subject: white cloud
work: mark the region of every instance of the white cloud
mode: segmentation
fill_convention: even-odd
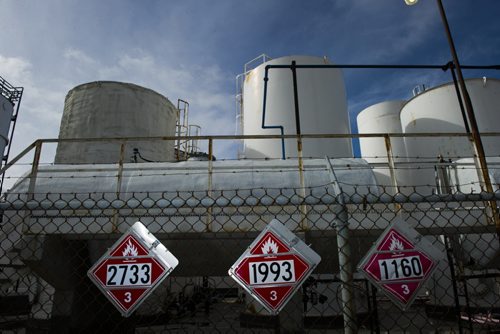
[[[69,60],[75,60],[77,63],[88,64],[92,65],[96,63],[94,59],[93,59],[81,50],[74,48],[67,48],[64,52],[63,54],[64,58],[68,59]]]
[[[30,62],[22,58],[14,57],[6,57],[0,54],[0,72],[6,77],[3,77],[14,86],[22,86],[24,89],[17,125],[22,129],[27,124],[36,124],[35,131],[26,132],[30,134],[47,135],[53,133],[49,128],[52,127],[52,122],[59,120],[59,112],[56,110],[57,106],[61,106],[65,95],[57,89],[52,89],[50,83],[45,84],[37,79],[32,70],[33,66]],[[16,129],[16,134],[22,131]],[[31,136],[26,136],[31,139]]]
[[[2,77],[15,86],[29,85],[32,81],[31,68],[32,66],[30,62],[25,59],[21,57],[7,57],[0,54],[0,72]]]

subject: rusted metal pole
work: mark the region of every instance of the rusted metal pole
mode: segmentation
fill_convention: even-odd
[[[125,143],[121,143],[120,148],[120,157],[118,165],[117,178],[117,182],[116,195],[118,199],[120,196],[122,183],[123,175],[123,168],[125,152]]]
[[[493,194],[493,188],[491,182],[483,145],[478,127],[470,97],[468,93],[463,75],[454,43],[444,8],[441,0],[436,0],[444,27],[450,49],[453,59],[453,63],[457,74],[461,92],[463,99],[471,131],[471,135],[479,165],[480,171],[479,175],[482,176],[482,188],[488,192]],[[492,219],[495,224],[497,230],[497,234],[500,239],[500,223],[497,206],[495,201],[490,201],[489,204],[491,208]]]
[[[392,185],[394,188],[394,193],[396,194],[400,192],[395,172],[395,165],[393,155],[391,142],[389,134],[385,134],[384,137],[388,162],[390,173]],[[401,204],[395,203],[394,206],[394,210],[399,213],[401,208]]]
[[[35,196],[34,195],[36,187],[36,182],[39,166],[41,155],[42,146],[43,142],[39,140],[34,142],[35,150],[32,165],[31,171],[29,177],[29,181],[27,197],[27,201],[33,200]],[[31,216],[31,210],[26,210],[23,215],[23,228],[22,226],[23,233],[29,233],[30,229],[30,221],[29,217]]]
[[[123,177],[123,168],[125,153],[125,142],[120,143],[120,157],[118,165],[117,176],[116,199],[120,199]],[[114,211],[112,222],[112,232],[114,233],[118,231],[118,224],[119,212],[116,208],[112,211]]]
[[[213,179],[212,181],[213,173],[213,140],[209,138],[208,143],[208,183],[207,196],[208,198],[212,198],[212,185]],[[213,210],[212,206],[207,207],[206,228],[206,232],[211,232],[212,214]]]
[[[39,165],[41,154],[42,145],[42,141],[37,140],[35,143],[35,151],[31,170],[30,177],[30,181],[29,185],[28,192],[29,199],[32,199],[35,191],[36,184],[36,180],[38,172]]]

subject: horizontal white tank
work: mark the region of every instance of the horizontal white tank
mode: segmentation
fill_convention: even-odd
[[[350,134],[345,88],[342,73],[340,69],[297,69],[297,80],[301,130],[301,134]],[[260,65],[246,74],[243,86],[243,135],[264,135],[281,134],[279,129],[262,129],[264,83],[265,69],[267,65],[290,65],[294,59],[298,65],[320,65],[329,64],[328,59],[309,56],[289,56],[271,60]],[[269,69],[268,78],[267,99],[265,121],[265,126],[283,126],[285,134],[296,134],[296,129],[292,70],[286,69]],[[351,139],[310,139],[303,141],[303,156],[321,158],[326,155],[332,157],[352,157]],[[244,141],[244,156],[249,159],[268,158],[282,158],[282,153],[281,139],[265,140],[253,140],[249,139]],[[288,138],[285,142],[285,157],[298,157],[297,140]]]
[[[376,104],[366,108],[358,114],[357,119],[358,133],[362,134],[385,133],[392,133],[401,134],[402,130],[400,116],[400,111],[406,101],[397,100],[395,101],[387,101]],[[395,189],[392,183],[390,169],[389,169],[387,152],[385,140],[382,136],[375,138],[359,138],[361,157],[370,163],[374,163],[378,164],[374,169],[379,186],[390,186],[385,190],[392,193]],[[404,139],[400,137],[390,137],[393,158],[395,163],[399,162],[406,161],[406,150],[404,144]],[[404,170],[400,168],[395,170],[395,174],[398,185],[405,180]]]
[[[457,98],[455,87],[452,82],[426,91],[414,97],[405,104],[401,111],[401,120],[403,133],[465,133],[465,128],[463,118]],[[442,156],[445,161],[458,159],[473,156],[473,148],[470,141],[464,137],[451,137],[417,138],[406,137],[405,142],[406,148],[409,159],[415,161],[422,169],[414,171],[411,182],[415,185],[435,185],[435,177],[433,163],[438,161],[438,156]],[[498,113],[498,105],[500,101],[500,80],[494,79],[479,78],[466,80],[466,84],[472,103],[478,126],[480,132],[500,132],[500,113]],[[498,156],[500,152],[500,147],[496,138],[483,136],[482,139],[486,156]],[[423,162],[429,162],[425,166]]]
[[[82,84],[72,89],[67,93],[60,129],[59,138],[94,138],[175,136],[177,116],[177,109],[168,99],[154,91],[134,84],[108,81],[101,81]],[[59,164],[70,163],[117,163],[120,158],[120,143],[92,142],[85,143],[59,143],[56,154],[55,163]],[[158,141],[148,141],[144,142],[127,142],[124,158],[129,161],[134,148],[138,148],[141,156],[148,160],[155,161],[170,161],[175,160],[174,151],[174,142]]]
[[[288,160],[257,161],[253,160],[240,161],[190,161],[171,163],[124,164],[121,182],[117,177],[118,165],[82,165],[74,166],[66,165],[44,166],[39,168],[34,198],[48,204],[48,194],[71,194],[63,200],[72,201],[76,193],[83,194],[83,200],[89,199],[89,193],[98,194],[109,194],[110,201],[117,199],[127,202],[129,208],[136,208],[147,192],[153,206],[170,203],[164,211],[165,220],[153,217],[139,217],[143,223],[147,223],[152,233],[156,231],[179,232],[205,232],[206,220],[199,217],[206,213],[206,208],[213,205],[214,220],[212,224],[213,231],[247,231],[260,228],[266,214],[276,214],[272,211],[259,211],[258,207],[265,205],[290,206],[293,215],[301,214],[293,200],[301,201],[296,189],[302,187],[296,161]],[[343,185],[343,191],[346,196],[378,195],[378,188],[371,168],[363,159],[332,159],[331,162],[336,170],[336,176]],[[312,200],[311,205],[321,205],[318,201],[322,198],[333,200],[335,193],[334,187],[324,186],[332,181],[325,159],[304,159],[304,178],[305,196]],[[50,218],[40,221],[32,215],[33,229],[47,233],[108,233],[112,223],[109,219],[97,219],[89,216],[88,224],[69,225],[64,219],[55,220]],[[331,218],[319,217],[318,211],[312,210],[309,214],[309,219],[314,222],[314,228],[331,229]],[[11,196],[27,193],[29,185],[29,179],[27,175],[10,190]],[[183,207],[194,206],[199,210],[189,210],[180,215],[178,205]],[[288,222],[295,229],[301,219],[293,219]],[[122,219],[140,219],[134,217],[139,211],[135,211]],[[92,206],[99,210],[99,203],[92,201]],[[243,206],[250,210],[245,216]],[[285,215],[291,215],[285,211],[280,210]],[[67,229],[58,224],[67,225]],[[228,214],[230,219],[224,218]]]
[[[3,157],[5,149],[8,143],[10,125],[11,123],[11,119],[13,115],[14,107],[12,103],[8,99],[1,95],[0,96],[0,162]]]

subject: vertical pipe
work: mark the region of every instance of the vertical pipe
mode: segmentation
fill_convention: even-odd
[[[302,150],[301,143],[301,139],[300,134],[301,136],[300,114],[299,110],[298,91],[297,83],[296,66],[296,61],[292,61],[291,66],[292,73],[293,79],[293,85],[294,103],[294,107],[295,119],[296,127],[297,141],[298,149]]]
[[[268,86],[267,84],[269,79],[268,76],[270,65],[267,65],[265,69],[264,84],[263,102],[262,123],[261,125],[262,129],[268,129],[275,128],[280,129],[280,132],[283,137],[284,133],[284,129],[283,126],[277,125],[278,126],[269,125],[265,125],[266,106],[267,102],[267,90]],[[281,140],[282,148],[282,159],[284,160],[286,159],[285,148],[285,140],[282,136]]]
[[[356,311],[354,302],[353,279],[352,259],[351,255],[350,236],[348,222],[348,211],[344,199],[344,195],[338,181],[333,167],[329,158],[325,157],[330,174],[331,181],[340,209],[336,216],[334,223],[337,230],[337,246],[341,284],[341,294],[345,334],[352,334],[357,333]]]
[[[301,134],[300,117],[298,95],[298,90],[296,68],[296,61],[292,61],[291,66],[293,81],[294,105],[297,141],[298,163],[299,170],[300,188],[300,194],[303,200],[305,197],[305,191],[304,168],[303,162],[302,141]],[[307,222],[307,204],[301,204],[300,207],[301,216],[300,227],[304,232],[309,229]]]

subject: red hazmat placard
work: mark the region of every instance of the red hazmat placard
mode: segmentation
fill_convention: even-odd
[[[124,316],[128,316],[141,304],[178,264],[178,260],[138,221],[103,255],[87,273],[89,277]]]
[[[247,250],[236,262],[229,271],[230,276],[234,279],[262,305],[271,313],[276,314],[281,310],[320,261],[320,257],[277,220],[273,220],[266,228],[254,241]]]
[[[425,282],[429,278],[436,267],[438,262],[443,256],[442,252],[417,232],[401,220],[397,220],[388,227],[358,266],[368,279],[380,289],[394,302],[404,310],[408,308],[412,303]]]

